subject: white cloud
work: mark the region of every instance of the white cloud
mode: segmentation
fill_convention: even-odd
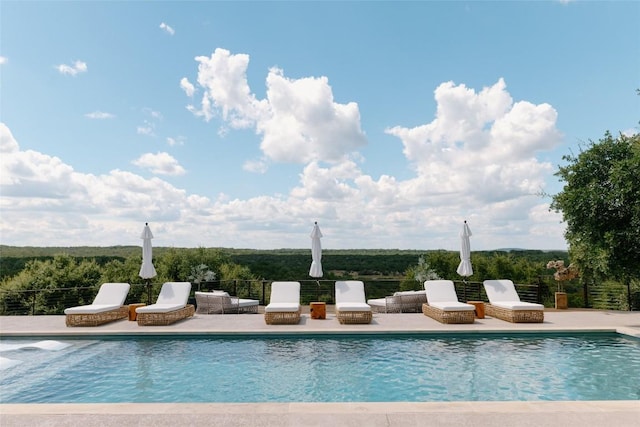
[[[0,122],[0,153],[6,154],[18,151],[19,150],[19,146],[13,135],[10,130],[5,123]]]
[[[164,22],[162,22],[159,27],[161,29],[167,33],[168,34],[173,36],[175,34],[175,30]]]
[[[146,153],[131,163],[142,168],[148,169],[155,174],[166,175],[182,175],[186,173],[185,169],[178,163],[178,161],[166,152],[160,152],[155,154],[151,153]]]
[[[377,248],[458,249],[458,232],[463,220],[468,220],[473,232],[472,250],[512,247],[553,249],[565,247],[561,216],[548,210],[548,205],[537,195],[552,172],[552,166],[535,158],[542,151],[555,148],[562,139],[555,126],[557,114],[550,105],[513,100],[502,79],[478,92],[461,84],[443,83],[434,92],[437,108],[433,119],[417,127],[391,126],[386,132],[398,137],[408,163],[414,167],[415,175],[405,180],[390,175],[372,176],[362,169],[367,164],[351,154],[358,144],[328,153],[314,141],[300,140],[288,148],[303,153],[294,160],[309,160],[301,169],[298,182],[280,193],[240,200],[221,194],[214,200],[175,187],[159,178],[147,179],[129,172],[116,170],[101,176],[78,173],[59,159],[31,151],[22,151],[6,126],[2,127],[0,146],[3,156],[0,228],[4,241],[40,245],[44,237],[51,244],[129,244],[126,235],[139,236],[139,226],[146,220],[152,221],[158,245],[250,247],[255,248],[308,247],[312,221],[318,220],[324,232],[323,245],[328,248]],[[258,101],[250,94],[215,81],[231,69],[242,69],[243,59],[223,54],[216,66],[225,72],[199,75],[213,107],[207,114],[221,113],[231,131],[247,119],[265,139],[290,125],[298,129],[292,134],[317,132],[316,140],[329,141],[328,135],[344,134],[363,137],[354,113],[358,109],[333,102],[329,82],[324,78],[287,79],[278,69],[269,71],[266,100]],[[180,174],[186,171],[167,152],[140,156],[134,163],[157,174]],[[243,169],[266,175],[267,165],[282,157],[269,147],[263,149],[263,158],[245,162]],[[247,80],[237,73],[222,80],[242,84]],[[320,117],[325,127],[315,129],[311,117]],[[220,97],[211,89],[220,85],[227,94]],[[290,112],[286,102],[297,102],[298,112]],[[31,231],[45,229],[44,235]]]
[[[294,79],[286,78],[282,69],[272,68],[266,78],[267,92],[266,99],[258,100],[249,88],[246,75],[249,59],[247,54],[232,54],[224,49],[217,49],[210,57],[198,56],[198,83],[205,91],[199,108],[189,104],[188,110],[208,121],[219,115],[225,123],[236,129],[253,127],[262,138],[260,146],[266,158],[276,162],[306,163],[313,161],[340,162],[366,144],[366,137],[361,129],[359,109],[357,103],[340,104],[335,102],[327,77]]]
[[[247,160],[243,165],[243,170],[255,173],[264,174],[268,169],[268,161],[265,159],[261,159],[259,160]]]
[[[136,128],[136,133],[142,135],[153,136],[155,135],[153,129],[154,128],[150,125],[141,125]]]
[[[180,80],[180,88],[184,91],[187,96],[191,97],[194,95],[195,91],[195,86],[185,77]]]
[[[85,114],[85,117],[92,119],[110,119],[115,118],[115,115],[110,113],[99,111],[95,111],[90,113]]]
[[[82,61],[76,60],[72,65],[62,64],[56,66],[56,68],[61,74],[66,75],[76,76],[77,74],[87,72],[88,68],[86,63]]]
[[[183,136],[178,136],[176,137],[167,137],[166,140],[168,145],[171,146],[181,146],[185,144],[186,138]]]
[[[4,64],[8,63],[8,58],[7,58],[4,56],[0,56],[0,65],[4,65]]]
[[[396,127],[388,128],[386,132],[401,139],[406,157],[414,166],[417,172],[416,185],[423,190],[424,195],[457,194],[480,203],[498,201],[537,193],[544,185],[545,179],[551,170],[551,165],[537,160],[535,156],[538,152],[556,147],[561,141],[561,136],[555,127],[557,112],[548,104],[535,105],[522,101],[514,104],[501,78],[496,84],[477,93],[463,85],[457,86],[450,82],[441,84],[435,91],[437,106],[436,118],[429,123],[412,128]]]

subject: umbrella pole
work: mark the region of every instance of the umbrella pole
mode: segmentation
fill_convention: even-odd
[[[147,293],[148,305],[151,305],[151,286],[150,281],[148,278],[146,282],[147,289]]]

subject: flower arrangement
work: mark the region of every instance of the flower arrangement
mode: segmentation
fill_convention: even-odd
[[[561,292],[562,288],[561,284],[562,282],[576,278],[579,274],[578,269],[572,264],[566,267],[563,260],[559,260],[555,261],[549,261],[546,266],[547,269],[555,269],[554,277],[558,284],[558,291]]]

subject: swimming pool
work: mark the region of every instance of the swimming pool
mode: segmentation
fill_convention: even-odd
[[[38,340],[4,339],[0,344],[0,354],[5,362],[0,385],[0,403],[204,402],[368,402],[588,400],[640,400],[640,340],[612,333],[571,335],[452,335],[277,337],[134,337],[102,339],[59,339],[39,348],[23,346]]]

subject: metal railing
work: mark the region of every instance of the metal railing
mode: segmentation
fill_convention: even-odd
[[[0,290],[0,315],[62,315],[66,307],[91,304],[98,290],[98,286],[85,287],[20,290]],[[224,290],[233,296],[259,300],[261,305],[266,305],[269,301],[272,280],[225,280],[212,282],[193,283],[189,302],[195,304],[194,291]],[[314,301],[326,302],[328,304],[335,304],[335,280],[319,280],[304,279],[298,280],[301,284],[301,304],[306,305]],[[402,279],[363,279],[367,299],[387,297],[400,289]],[[142,303],[149,304],[155,301],[162,285],[161,283],[140,283],[132,284],[124,304]],[[481,282],[453,281],[460,301],[476,300],[487,301]],[[517,284],[516,288],[522,300],[532,302],[542,303],[541,284]],[[413,290],[420,290],[420,284],[416,283]]]

